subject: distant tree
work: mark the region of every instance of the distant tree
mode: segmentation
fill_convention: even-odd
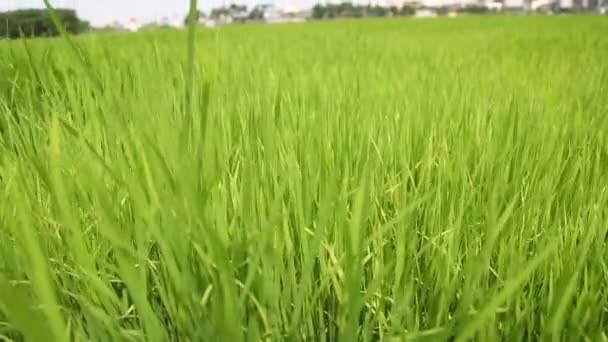
[[[256,6],[248,13],[248,19],[254,21],[259,21],[264,19],[264,11],[262,7]]]
[[[335,18],[339,16],[338,9],[336,5],[327,5],[326,8],[325,18],[331,18],[331,19]]]
[[[404,16],[412,16],[416,14],[416,9],[412,6],[408,5],[404,5],[400,10],[399,15]]]
[[[386,8],[381,6],[376,5],[372,7],[369,7],[368,10],[368,15],[375,17],[381,17],[386,16],[388,12]]]
[[[27,9],[7,12],[0,12],[0,36],[15,39],[22,36],[29,37],[46,37],[58,35],[58,31],[51,19],[47,10],[39,9]],[[77,34],[90,30],[90,26],[88,22],[79,19],[75,11],[66,9],[56,9],[55,12],[68,33]]]
[[[242,13],[247,12],[247,6],[245,5],[241,5],[231,4],[229,8],[229,11],[232,13]]]
[[[466,6],[459,9],[459,12],[463,13],[472,14],[485,14],[489,12],[488,8],[484,6],[471,4]]]
[[[327,11],[326,7],[319,4],[317,4],[313,7],[312,12],[312,17],[315,19],[321,19],[326,18],[326,15]]]
[[[341,17],[351,17],[355,16],[356,12],[355,8],[352,3],[348,2],[342,2],[335,7],[335,10],[336,16]]]
[[[213,8],[210,13],[210,18],[217,18],[225,16],[227,16],[231,13],[229,8],[221,7],[218,8]]]
[[[366,5],[368,6],[355,6],[349,2],[344,2],[339,4],[330,4],[325,6],[317,4],[312,8],[312,18],[316,19],[347,18],[356,18],[369,16],[380,17],[391,15],[397,15],[401,14],[401,10],[395,6],[388,8],[376,5],[374,6]]]
[[[442,7],[437,8],[436,13],[440,16],[444,16],[448,14],[449,12],[449,8],[445,6],[440,6]]]

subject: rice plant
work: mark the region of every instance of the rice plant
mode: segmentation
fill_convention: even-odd
[[[475,17],[428,20],[386,19],[279,25],[247,25],[195,30],[93,35],[70,38],[0,42],[0,268],[0,339],[7,341],[482,341],[506,340],[603,341],[608,340],[608,65],[608,21],[600,17]]]

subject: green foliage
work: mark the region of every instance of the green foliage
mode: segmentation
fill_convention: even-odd
[[[350,18],[373,17],[380,17],[401,15],[406,16],[415,15],[415,9],[407,5],[400,7],[393,6],[388,8],[378,5],[370,6],[372,5],[358,6],[348,2],[338,4],[330,4],[324,5],[318,4],[313,7],[312,12],[312,17],[316,19]]]
[[[250,20],[255,21],[259,21],[263,19],[264,17],[264,11],[261,7],[257,6],[256,6],[248,13],[247,18]]]
[[[442,16],[448,15],[449,12],[450,14],[450,8],[449,8],[446,6],[442,6],[437,8],[436,7],[436,11],[437,15]]]
[[[246,5],[240,5],[232,4],[229,6],[218,7],[212,9],[209,16],[211,18],[218,18],[224,16],[234,16],[241,15],[245,16],[251,13],[251,12],[248,13]],[[260,8],[253,8],[256,10],[261,11]],[[263,16],[263,11],[262,14]]]
[[[487,7],[478,5],[468,5],[458,9],[458,12],[477,15],[484,14],[491,12]]]
[[[338,4],[332,4],[322,5],[318,4],[313,8],[312,17],[316,19],[330,19],[344,17],[361,17],[365,16],[366,7],[360,6],[355,6],[349,2],[345,2]]]
[[[44,37],[55,36],[59,34],[52,21],[50,16],[46,10],[35,9],[20,10],[0,13],[0,37],[14,39],[22,36],[27,37]],[[76,34],[86,32],[90,28],[88,22],[80,20],[74,10],[64,9],[58,9],[56,12],[60,21],[62,22],[68,33]]]
[[[108,341],[603,341],[608,333],[608,119],[608,59],[608,22],[602,17],[555,17],[470,17],[457,20],[347,20],[296,25],[248,25],[196,31],[159,30],[126,35],[85,35],[68,44],[49,39],[0,42],[0,235],[0,340]]]
[[[412,16],[416,14],[416,10],[413,6],[405,5],[401,7],[399,11],[399,15],[404,16]]]
[[[373,17],[382,17],[386,16],[390,13],[385,7],[376,5],[374,6],[369,6],[366,10],[367,15]]]
[[[327,17],[326,10],[325,6],[324,6],[320,4],[316,4],[312,9],[312,17],[316,19],[323,19]]]

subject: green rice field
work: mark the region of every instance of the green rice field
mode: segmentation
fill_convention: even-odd
[[[0,341],[608,341],[608,16],[490,16],[429,19],[342,20],[280,25],[241,25],[197,30],[194,52],[186,31],[160,30],[129,34],[91,34],[71,38],[0,41]]]

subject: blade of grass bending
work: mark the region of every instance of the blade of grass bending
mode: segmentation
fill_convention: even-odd
[[[556,251],[558,245],[557,241],[550,244],[530,262],[527,265],[520,273],[510,280],[506,282],[503,290],[496,295],[473,317],[465,324],[457,336],[456,341],[467,341],[474,337],[475,334],[483,323],[483,321],[496,312],[496,308],[497,308],[523,285],[537,268]]]
[[[10,321],[23,335],[25,341],[43,341],[49,337],[51,332],[48,322],[45,318],[42,311],[35,309],[37,303],[34,302],[30,293],[22,286],[14,284],[0,275],[0,311],[7,315]]]
[[[188,50],[187,61],[186,90],[186,104],[189,111],[191,111],[192,100],[193,94],[193,85],[195,66],[196,44],[196,35],[197,13],[197,0],[190,0],[190,4],[188,26]]]
[[[568,314],[568,310],[573,303],[579,279],[587,262],[590,247],[596,236],[590,230],[586,235],[582,244],[581,253],[573,271],[569,277],[565,276],[563,283],[560,287],[555,301],[550,308],[553,313],[553,317],[548,321],[553,339],[558,340],[561,332],[566,322],[566,318]]]
[[[58,31],[61,37],[65,39],[71,49],[76,55],[78,60],[81,62],[85,69],[86,73],[99,88],[101,91],[103,88],[103,84],[100,77],[94,72],[93,66],[88,55],[85,50],[81,49],[77,45],[68,33],[56,13],[53,6],[50,4],[49,0],[43,0],[45,6],[53,23]]]
[[[48,263],[48,258],[38,239],[38,235],[35,230],[35,226],[31,216],[21,211],[17,216],[18,223],[15,228],[19,233],[19,239],[22,247],[26,253],[29,267],[27,275],[31,283],[33,294],[36,298],[34,303],[39,304],[40,313],[46,321],[51,340],[60,342],[69,340],[64,319],[55,291],[55,284]],[[3,305],[9,306],[11,300],[16,300],[24,304],[24,293],[20,294],[16,288],[11,289],[6,287],[6,280],[2,288],[1,300]],[[11,312],[16,323],[21,322],[24,317],[31,322],[41,317],[34,311],[23,312],[13,306]],[[20,203],[32,203],[32,191],[22,182],[15,198]],[[32,324],[31,328],[38,329],[45,329],[43,325]],[[21,296],[21,298],[10,298],[11,295]],[[28,310],[24,308],[20,310]]]
[[[182,135],[183,139],[180,146],[183,149],[192,137],[192,127],[194,112],[193,104],[194,88],[195,56],[196,58],[196,43],[197,5],[197,0],[190,0],[190,5],[188,17],[187,59],[185,73],[185,104],[184,113],[185,117]]]

